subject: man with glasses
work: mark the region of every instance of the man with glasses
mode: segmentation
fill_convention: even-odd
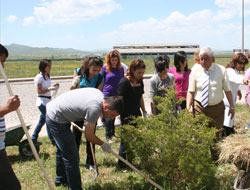
[[[211,48],[201,48],[199,55],[200,60],[200,64],[196,64],[191,73],[189,77],[189,85],[187,97],[187,109],[192,113],[199,114],[203,113],[204,114],[211,119],[210,126],[218,129],[217,135],[217,139],[221,139],[223,127],[224,117],[224,111],[225,107],[223,102],[224,92],[228,100],[230,106],[229,107],[228,115],[233,119],[235,109],[231,91],[229,85],[228,76],[227,76],[225,67],[214,63],[215,59]],[[194,110],[192,110],[192,102],[194,99]]]

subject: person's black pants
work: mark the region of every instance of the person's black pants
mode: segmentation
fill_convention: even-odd
[[[0,189],[3,190],[19,190],[21,189],[21,185],[15,174],[7,157],[7,155],[5,149],[1,150],[0,151]]]
[[[93,158],[91,150],[90,143],[87,139],[86,141],[87,142],[86,147],[86,154],[87,152],[86,164],[87,166],[91,165],[95,165],[94,164]],[[82,132],[77,129],[74,126],[73,129],[73,133],[75,137],[76,143],[78,150],[79,151],[80,144],[82,135]],[[77,122],[73,122],[81,128],[83,128],[84,122],[85,121],[75,121]],[[95,154],[95,144],[93,144],[93,151]]]

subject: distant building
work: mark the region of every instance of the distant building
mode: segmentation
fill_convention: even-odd
[[[166,54],[171,57],[178,51],[184,51],[187,53],[188,57],[192,57],[195,51],[199,50],[199,44],[189,43],[181,43],[171,44],[165,43],[162,43],[158,44],[136,44],[118,45],[114,45],[113,48],[119,51],[123,59],[130,58],[152,58],[158,55]]]

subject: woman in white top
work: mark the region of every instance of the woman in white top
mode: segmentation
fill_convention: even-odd
[[[239,91],[239,86],[242,84],[248,85],[248,81],[242,74],[241,76],[240,72],[245,70],[245,66],[248,62],[248,60],[244,54],[240,53],[239,53],[235,55],[234,55],[231,62],[226,66],[227,73],[230,84],[230,86],[232,93],[234,104],[235,106],[237,97],[238,95],[239,101],[242,97],[242,95],[240,89]],[[224,124],[225,136],[227,136],[233,133],[234,133],[234,121],[235,117],[231,118],[231,115],[228,115],[228,114],[230,107],[229,103],[225,95],[223,100],[225,105]]]
[[[37,88],[37,92],[38,96],[36,103],[36,105],[41,113],[40,118],[32,135],[32,139],[34,143],[37,143],[38,136],[41,129],[45,123],[46,115],[46,105],[51,99],[51,91],[55,91],[59,88],[59,84],[58,83],[53,86],[51,86],[51,82],[49,72],[50,74],[51,66],[51,61],[47,59],[43,59],[40,61],[39,68],[40,73],[36,75],[36,77],[34,79],[35,84]],[[54,141],[47,127],[48,138],[49,137],[52,143],[53,145],[54,143]]]

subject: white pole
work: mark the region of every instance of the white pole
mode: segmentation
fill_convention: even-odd
[[[244,53],[244,0],[242,0],[242,46],[241,53],[245,54]]]

